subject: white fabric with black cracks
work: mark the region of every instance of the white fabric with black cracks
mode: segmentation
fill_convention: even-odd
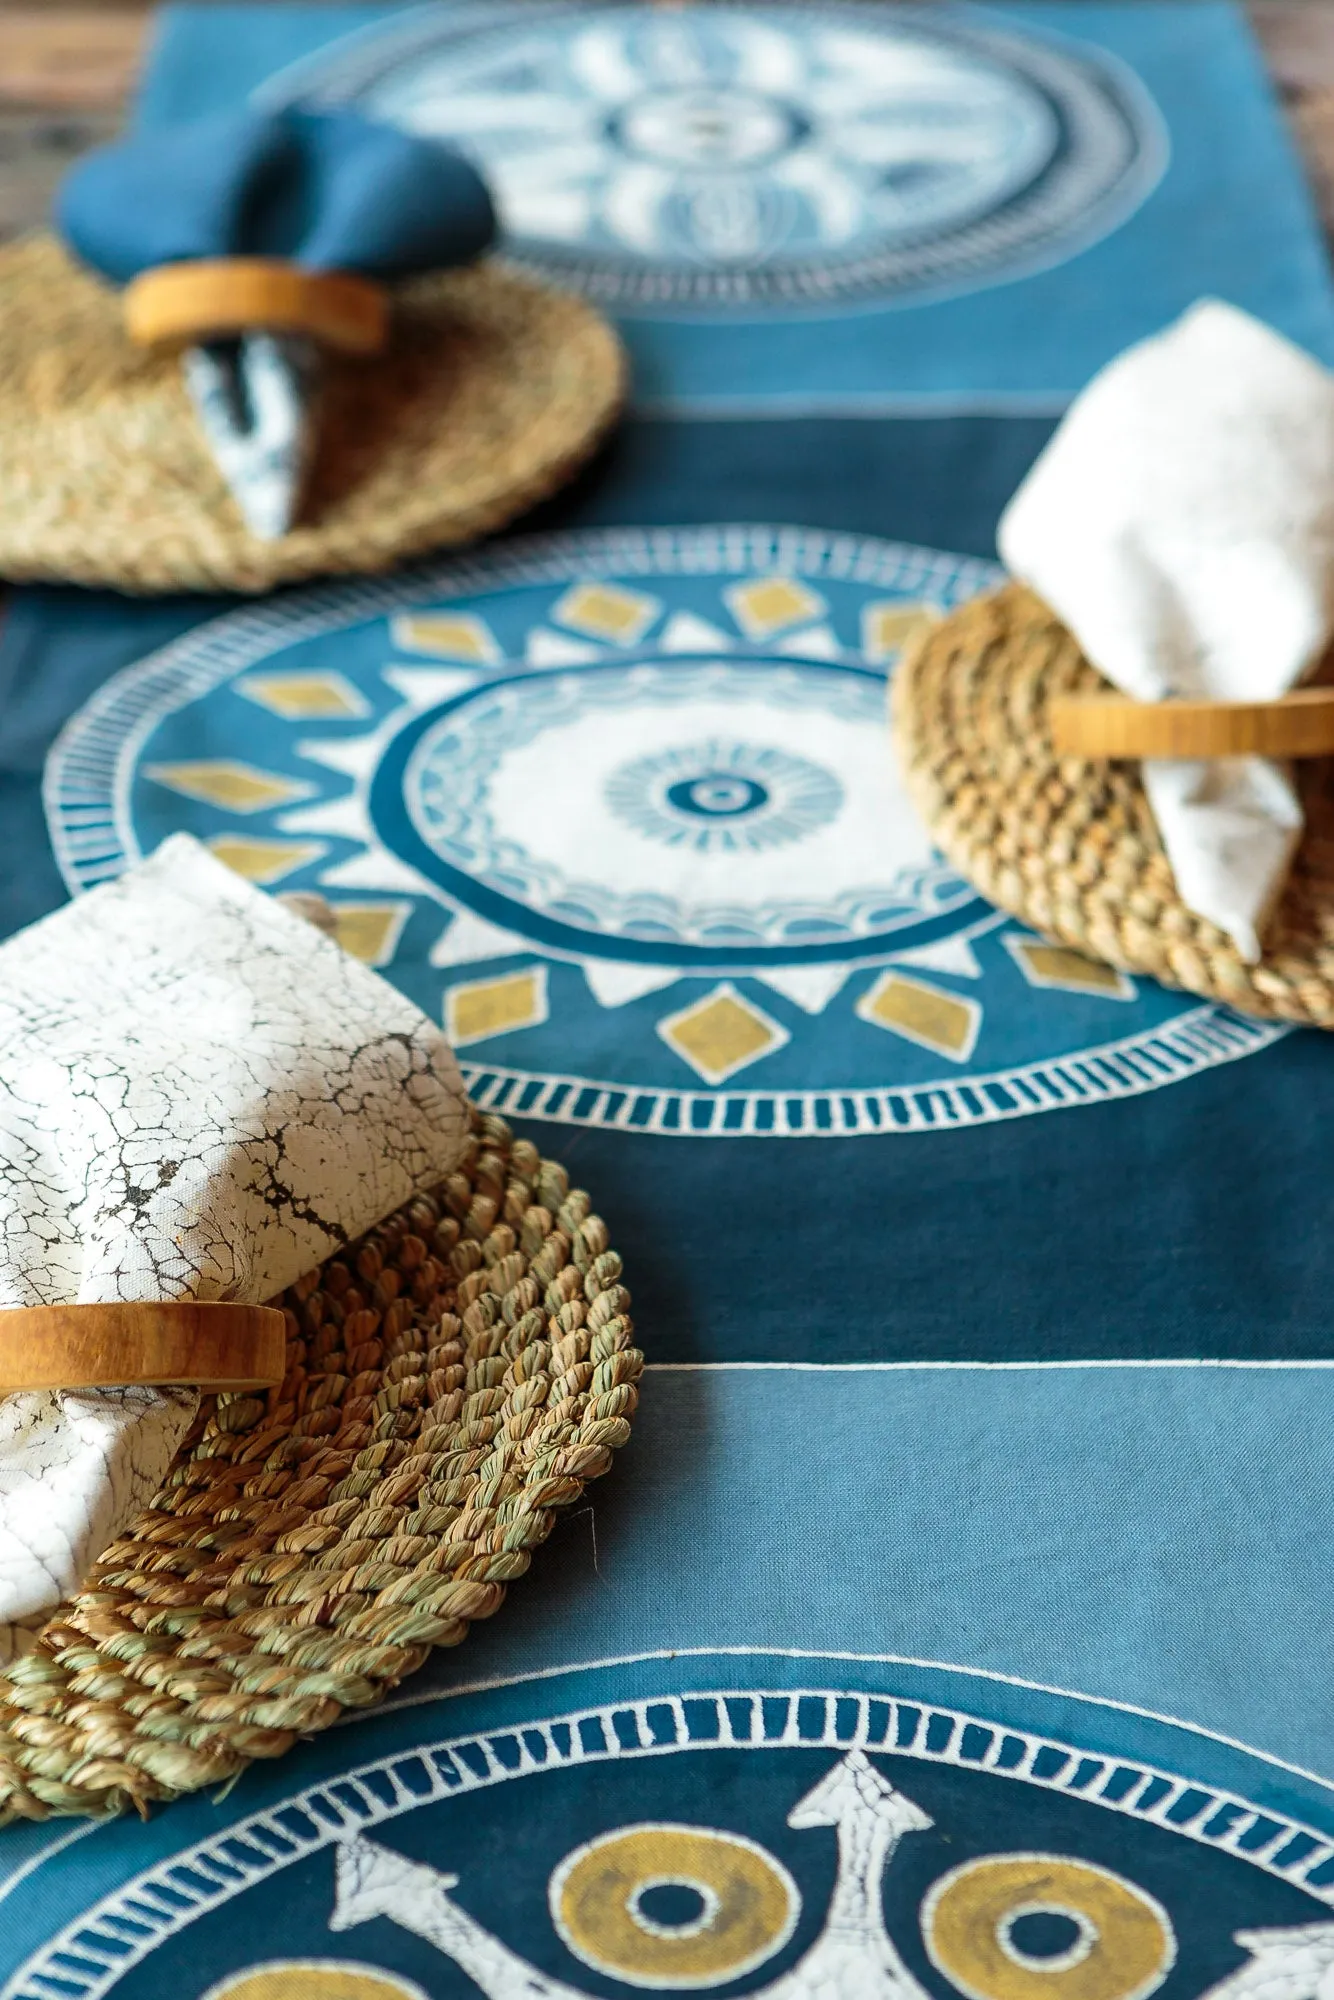
[[[188,836],[175,836],[139,867],[25,931],[0,948],[0,1306],[186,1299],[261,1303],[453,1168],[467,1131],[466,1094],[447,1041],[419,1010],[320,931],[231,873]],[[142,1504],[165,1470],[198,1405],[190,1392],[22,1393],[0,1403],[0,1659],[23,1642],[22,1622],[55,1605]]]
[[[161,1482],[199,1404],[196,1390],[131,1387],[115,1390],[29,1392],[0,1400],[0,1664],[22,1649],[30,1632],[80,1580],[90,1563],[143,1508]]]
[[[999,546],[1008,568],[1040,593],[1074,633],[1091,662],[1125,693],[1144,702],[1175,696],[1267,701],[1298,684],[1320,658],[1334,624],[1334,375],[1278,334],[1232,306],[1206,300],[1166,331],[1119,356],[1081,394],[1009,505],[1000,525]],[[1256,756],[1225,759],[1145,761],[1144,782],[1183,901],[1228,933],[1248,962],[1260,958],[1263,925],[1282,888],[1302,831],[1301,809],[1288,767]]]

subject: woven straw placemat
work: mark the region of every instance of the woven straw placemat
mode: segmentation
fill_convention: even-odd
[[[62,1814],[107,1815],[217,1783],[376,1699],[424,1661],[430,1647],[460,1642],[472,1620],[491,1615],[567,1506],[627,1439],[641,1372],[618,1258],[586,1195],[497,1118],[478,1115],[463,1162],[434,1198],[418,1198],[278,1300],[289,1316],[288,1376],[274,1392],[210,1397],[152,1504],[43,1628],[34,1648],[0,1675],[0,1822]]]
[[[315,461],[298,526],[276,542],[251,536],[207,449],[186,389],[179,357],[136,350],[121,329],[119,296],[73,264],[54,237],[37,234],[0,250],[0,575],[13,580],[61,580],[134,592],[217,590],[256,592],[321,574],[376,572],[431,549],[467,542],[504,524],[563,485],[588,457],[621,406],[627,376],[617,335],[587,304],[491,263],[416,280],[397,294],[392,344],[369,362],[326,356]]]
[[[1259,1016],[1334,1027],[1334,788],[1329,761],[1299,765],[1306,813],[1305,836],[1281,903],[1266,928],[1264,957],[1255,965],[1244,964],[1229,936],[1182,904],[1135,764],[1058,758],[1051,747],[1046,708],[1055,694],[1105,691],[1107,685],[1048,607],[1021,585],[968,603],[925,633],[899,664],[892,687],[893,736],[909,791],[945,857],[991,901],[1046,935],[1095,958]]]

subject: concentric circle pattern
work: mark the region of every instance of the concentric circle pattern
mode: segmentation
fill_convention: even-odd
[[[754,1841],[710,1829],[668,1823],[619,1828],[572,1852],[552,1875],[549,1904],[559,1934],[577,1957],[597,1970],[634,1986],[671,1990],[710,1987],[744,1975],[778,1951],[790,1937],[800,1908],[800,1895],[788,1870]]]
[[[1177,1957],[1174,1931],[1159,1901],[1115,1872],[1064,1856],[1021,1853],[992,1855],[963,1864],[937,1880],[924,1903],[921,1924],[932,1961],[969,2000],[1144,2000],[1164,1982]]]
[[[1065,256],[1104,233],[1141,202],[1163,168],[1158,117],[1134,78],[1091,50],[941,10],[769,0],[766,5],[685,5],[659,10],[578,0],[532,0],[520,25],[498,25],[484,7],[420,13],[302,66],[267,95],[355,105],[377,118],[449,140],[474,156],[495,187],[511,253],[625,313],[776,311],[974,287]]]
[[[265,888],[327,899],[338,935],[448,1029],[475,1101],[494,1111],[604,1128],[715,1139],[938,1132],[1151,1090],[1265,1047],[1283,1030],[1175,995],[1036,935],[985,900],[934,839],[895,767],[885,713],[901,650],[999,579],[993,567],[946,553],[793,528],[585,532],[516,544],[411,575],[284,598],[204,626],[110,681],[67,727],[50,756],[44,789],[54,849],[73,893],[105,880],[182,827]]]

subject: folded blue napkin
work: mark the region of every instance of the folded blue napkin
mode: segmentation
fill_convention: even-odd
[[[67,177],[57,199],[56,224],[74,253],[118,286],[164,264],[232,256],[286,259],[312,271],[345,271],[385,282],[470,261],[490,246],[497,222],[485,181],[463,157],[440,144],[345,112],[259,112],[248,108],[157,131],[136,134],[83,158]],[[211,449],[253,534],[274,539],[293,525],[312,442],[312,396],[319,360],[308,338],[257,331],[187,350],[184,371]]]
[[[462,156],[439,144],[349,113],[259,112],[246,108],[160,131],[134,135],[85,157],[67,176],[58,196],[56,221],[67,242],[82,259],[117,285],[164,263],[231,256],[285,258],[312,270],[344,270],[387,281],[472,260],[487,248],[495,233],[495,215],[484,180]]]

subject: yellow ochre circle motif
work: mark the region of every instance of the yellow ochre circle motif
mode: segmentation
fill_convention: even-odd
[[[757,1844],[741,1836],[703,1828],[663,1823],[621,1827],[576,1849],[554,1870],[548,1890],[553,1920],[564,1942],[586,1965],[630,1984],[661,1990],[705,1987],[741,1976],[769,1958],[791,1937],[800,1909],[800,1895],[787,1868]],[[663,1921],[652,1913],[652,1892],[669,1887],[693,1892],[693,1910],[679,1921]]]
[[[1111,1871],[1090,1863],[1050,1855],[1028,1853],[982,1857],[951,1871],[936,1882],[921,1908],[924,1939],[932,1963],[970,2000],[1143,2000],[1160,1986],[1176,1959],[1175,1935],[1165,1910],[1147,1892]],[[1039,1916],[1067,1919],[1069,1945],[1054,1955],[1039,1957],[1024,1949],[1020,1920]]]
[[[278,1959],[249,1967],[216,1983],[201,2000],[429,2000],[422,1988],[411,1981],[368,1965],[351,1961]]]

